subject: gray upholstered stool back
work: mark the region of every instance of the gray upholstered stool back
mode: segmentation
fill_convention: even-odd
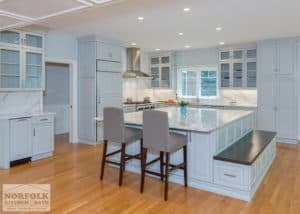
[[[105,140],[111,141],[119,143],[123,143],[125,139],[124,134],[124,118],[123,109],[114,107],[105,107],[103,111],[104,115],[103,120],[104,125],[103,129],[104,139]]]
[[[149,149],[151,149],[157,151],[167,151],[168,145],[169,130],[168,115],[166,112],[152,110],[148,110],[143,112],[143,147]]]

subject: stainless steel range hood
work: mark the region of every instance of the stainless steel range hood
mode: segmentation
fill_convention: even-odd
[[[127,70],[122,74],[123,78],[150,78],[152,77],[148,74],[141,71],[141,66],[140,68],[141,59],[140,61],[141,56],[141,52],[139,48],[127,48]]]

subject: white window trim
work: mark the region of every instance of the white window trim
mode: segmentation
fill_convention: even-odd
[[[177,69],[177,94],[180,96],[178,97],[187,98],[206,99],[217,99],[219,96],[219,78],[218,65],[201,65],[199,66],[186,66],[178,67]],[[200,93],[201,83],[200,78],[201,80],[201,71],[203,71],[204,70],[215,70],[216,72],[216,96],[201,96]],[[185,70],[196,71],[197,73],[197,77],[196,83],[197,81],[196,88],[196,96],[184,96],[182,95],[182,91],[180,90],[182,87],[182,83],[180,75],[178,75],[180,72],[187,71]],[[200,80],[200,85],[199,83],[198,85],[199,82]]]

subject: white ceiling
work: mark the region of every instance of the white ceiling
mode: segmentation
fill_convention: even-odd
[[[81,36],[89,34],[96,34],[106,37],[122,41],[128,44],[135,42],[138,46],[150,51],[159,48],[162,50],[184,49],[184,45],[189,45],[193,48],[218,46],[219,42],[223,41],[226,44],[233,44],[245,42],[252,42],[261,39],[294,36],[300,36],[300,28],[299,24],[300,16],[300,0],[294,0],[196,0],[126,0],[102,7],[94,7],[74,13],[50,18],[40,24],[52,29],[65,31],[73,34],[77,36]],[[183,12],[183,7],[190,7],[191,11],[187,13]],[[137,16],[142,16],[146,19],[142,22],[137,20]],[[220,32],[216,32],[215,28],[220,26],[224,29]],[[182,36],[178,35],[179,31],[185,34]]]

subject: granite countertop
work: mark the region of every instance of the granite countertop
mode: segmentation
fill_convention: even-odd
[[[225,125],[238,119],[253,113],[253,111],[237,110],[225,110],[221,109],[201,108],[187,108],[187,112],[186,116],[182,115],[179,107],[164,107],[166,108],[161,108],[155,109],[161,111],[168,112],[169,120],[169,127],[173,129],[188,131],[208,133],[213,131],[224,126]],[[137,112],[125,113],[125,123],[135,125],[142,125],[142,111]]]
[[[253,108],[257,108],[257,105],[249,104],[237,103],[233,104],[227,103],[214,103],[210,104],[206,103],[193,103],[193,102],[189,104],[192,106],[199,106],[203,107],[208,106],[223,107],[238,107]]]
[[[27,117],[44,116],[51,115],[55,115],[55,113],[49,112],[24,112],[22,113],[0,114],[0,119],[7,119],[5,120],[14,119]]]
[[[267,131],[256,130],[251,132],[226,149],[219,154],[213,157],[216,160],[226,161],[229,162],[243,164],[247,165],[251,165],[264,150],[267,146],[274,138],[276,135],[276,133]]]

